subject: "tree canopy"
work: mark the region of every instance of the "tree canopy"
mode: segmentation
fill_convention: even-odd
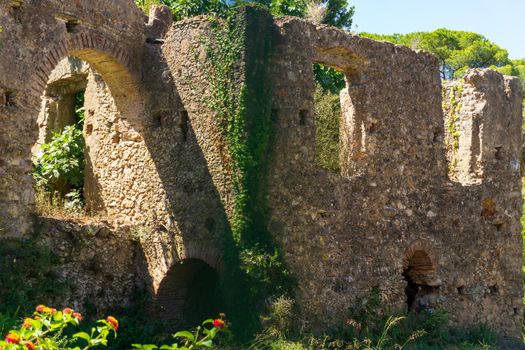
[[[361,33],[362,36],[378,40],[382,40],[408,46],[414,49],[421,49],[429,52],[433,54],[439,59],[441,75],[443,79],[450,79],[461,76],[467,68],[503,67],[512,63],[509,59],[507,50],[503,49],[480,34],[471,32],[450,30],[442,28],[431,32],[417,32],[406,34],[381,35],[368,33]]]
[[[146,11],[152,5],[164,4],[172,10],[175,20],[179,20],[188,17],[204,14],[211,14],[223,17],[227,16],[230,8],[240,5],[247,4],[256,4],[268,9],[275,16],[289,16],[307,17],[307,5],[312,0],[235,0],[231,1],[223,0],[135,0],[138,6]],[[349,6],[348,0],[320,0],[319,5],[326,7],[326,15],[322,23],[349,30],[352,25],[352,20],[355,9],[353,6]]]

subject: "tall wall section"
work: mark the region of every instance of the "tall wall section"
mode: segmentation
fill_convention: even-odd
[[[438,308],[447,311],[452,321],[462,324],[485,323],[507,334],[518,337],[521,331],[522,311],[522,245],[519,221],[521,206],[519,163],[521,140],[520,86],[517,81],[492,71],[470,72],[465,79],[465,89],[457,101],[463,105],[458,114],[461,126],[456,129],[459,136],[459,149],[455,150],[456,164],[446,157],[446,145],[450,144],[449,119],[443,119],[441,88],[436,59],[429,54],[353,36],[333,28],[313,25],[298,19],[278,19],[279,37],[272,79],[275,87],[273,107],[277,114],[269,182],[270,231],[281,246],[291,272],[299,281],[298,299],[306,322],[317,328],[338,324],[348,316],[348,308],[379,289],[383,307],[398,309]],[[314,82],[312,63],[322,63],[342,71],[346,77],[346,87],[341,93],[342,111],[340,133],[340,175],[318,168],[315,164]],[[484,170],[476,173],[477,181],[462,182],[454,175],[476,146],[479,151],[476,160]],[[466,124],[479,122],[477,147]]]
[[[195,130],[188,118],[188,108],[181,101],[171,71],[167,68],[161,46],[166,33],[172,23],[171,13],[165,7],[155,8],[148,19],[131,0],[103,1],[13,1],[1,0],[0,5],[0,102],[0,234],[2,239],[12,236],[26,240],[41,226],[48,231],[42,239],[54,247],[61,247],[61,277],[77,284],[68,300],[78,305],[93,298],[98,291],[109,294],[101,298],[101,311],[113,302],[123,305],[128,304],[134,288],[144,284],[154,297],[171,268],[182,260],[197,259],[216,269],[220,269],[222,233],[226,231],[226,216],[213,182]],[[32,220],[35,214],[32,163],[38,144],[46,139],[45,130],[49,129],[45,117],[51,110],[43,108],[51,95],[64,98],[71,92],[56,88],[56,82],[67,84],[56,68],[61,62],[80,59],[88,66],[80,89],[85,89],[85,111],[84,138],[86,142],[86,198],[91,217],[62,217],[56,221],[44,219]],[[121,249],[118,254],[108,247],[106,251],[120,260],[112,271],[92,269],[91,259],[98,259],[102,265],[108,263],[95,250],[101,251],[100,243]],[[68,238],[81,241],[92,225],[104,227],[104,235],[91,237],[81,256],[74,256],[75,250],[69,248]],[[136,266],[138,256],[144,263],[144,268]],[[115,285],[110,289],[104,289],[103,285]]]

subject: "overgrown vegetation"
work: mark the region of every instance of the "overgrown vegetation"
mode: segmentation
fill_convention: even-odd
[[[226,18],[229,16],[231,9],[243,5],[255,4],[266,9],[274,16],[291,16],[306,17],[308,13],[308,5],[312,2],[309,0],[236,0],[232,1],[220,0],[135,0],[136,4],[147,13],[152,5],[166,5],[173,11],[175,21],[198,15],[207,14],[219,17]],[[326,9],[322,23],[349,30],[352,26],[355,7],[349,5],[348,0],[321,0],[318,4]]]
[[[272,128],[271,119],[271,94],[270,85],[266,76],[273,45],[272,36],[269,32],[271,26],[265,27],[246,22],[246,17],[256,10],[248,8],[232,13],[225,21],[215,20],[213,24],[213,37],[210,42],[203,38],[207,59],[199,63],[209,79],[210,96],[206,97],[205,103],[214,113],[217,124],[225,140],[229,157],[233,196],[233,213],[230,219],[231,239],[225,243],[225,261],[228,267],[228,272],[224,274],[224,281],[226,298],[234,301],[232,318],[234,327],[241,336],[247,336],[259,327],[259,311],[263,309],[266,299],[289,292],[288,274],[283,264],[278,250],[273,243],[267,228],[267,216],[265,198],[263,191],[266,174],[267,159]],[[240,65],[241,51],[244,47],[248,47],[250,57],[246,61],[244,66]],[[245,41],[250,32],[258,32],[257,41],[252,43]],[[245,75],[241,84],[237,79],[239,73]],[[248,305],[256,312],[250,313],[244,312]],[[237,287],[233,290],[227,288],[233,284]],[[242,328],[235,327],[242,324]]]
[[[461,77],[467,68],[502,67],[512,63],[509,59],[507,50],[503,49],[480,34],[470,32],[450,30],[442,28],[431,32],[417,32],[405,34],[400,34],[386,35],[367,33],[361,33],[360,35],[374,39],[388,41],[396,44],[408,46],[414,49],[423,49],[433,54],[439,59],[441,75],[442,79],[449,79]]]
[[[83,135],[84,113],[84,97],[83,93],[76,94],[75,117],[75,124],[65,126],[63,130],[53,133],[50,142],[42,144],[36,158],[34,166],[33,176],[36,182],[37,204],[44,208],[52,207],[63,208],[72,211],[80,211],[84,205],[83,196],[84,174],[84,140]]]
[[[315,109],[316,115],[315,119],[316,133],[316,164],[322,168],[338,173],[340,172],[339,153],[340,148],[339,141],[339,128],[341,113],[340,99],[339,94],[324,89],[319,85],[317,85],[315,96]]]
[[[58,281],[58,277],[53,268],[58,262],[58,257],[52,253],[51,249],[43,245],[33,238],[28,240],[10,239],[3,239],[0,243],[0,335],[13,327],[23,315],[33,312],[32,305],[44,302],[51,302],[64,297],[69,290],[69,285]]]

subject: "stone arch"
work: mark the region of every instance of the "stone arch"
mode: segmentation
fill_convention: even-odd
[[[172,331],[194,327],[204,320],[212,317],[216,317],[219,312],[221,312],[222,300],[219,283],[219,272],[214,268],[202,260],[194,258],[186,258],[178,261],[170,268],[161,282],[154,297],[154,314],[165,326],[167,331]]]
[[[146,163],[151,157],[144,144],[143,97],[139,90],[139,69],[133,64],[137,61],[132,58],[132,53],[116,41],[96,32],[86,31],[71,36],[51,46],[45,53],[30,80],[30,95],[34,103],[30,103],[33,109],[41,108],[41,100],[45,94],[52,72],[63,59],[74,57],[88,63],[92,69],[87,90],[91,86],[91,91],[103,91],[103,95],[96,93],[96,99],[92,99],[91,106],[97,106],[102,101],[106,101],[106,111],[92,107],[93,114],[86,111],[86,119],[99,119],[98,125],[102,125],[105,111],[113,116],[107,121],[112,125],[92,134],[93,124],[86,123],[84,133],[86,142],[84,195],[87,211],[112,217],[120,216],[128,222],[137,222],[142,215],[144,204],[145,190],[140,194],[138,189],[130,190],[134,182],[138,188],[137,179],[112,178],[115,171],[120,171],[130,166],[131,156],[135,160],[136,168],[142,168],[139,163]],[[126,160],[119,157],[118,164],[102,159],[110,157],[114,149],[114,153],[133,152]],[[126,198],[115,198],[117,193],[126,193],[134,198],[125,202]],[[122,141],[126,141],[125,146],[121,143],[118,151],[117,146]],[[156,170],[148,168],[155,177]],[[133,172],[128,172],[128,177],[134,177]],[[92,136],[86,138],[86,131]],[[109,208],[107,202],[112,202]]]
[[[79,58],[87,62],[102,76],[109,87],[116,103],[128,119],[133,119],[129,115],[133,110],[135,115],[141,115],[142,103],[136,82],[138,78],[131,75],[135,70],[132,64],[131,54],[123,46],[99,33],[83,32],[52,45],[41,59],[41,64],[37,66],[31,79],[31,95],[39,99],[46,87],[50,74],[62,59],[71,56]],[[40,105],[37,100],[36,106]]]
[[[427,242],[418,240],[410,244],[405,253],[403,259],[403,276],[407,284],[405,289],[406,301],[408,310],[417,312],[423,309],[431,307],[432,299],[442,281],[436,278],[436,260],[431,246]]]

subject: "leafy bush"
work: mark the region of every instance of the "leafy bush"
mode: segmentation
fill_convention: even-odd
[[[37,157],[33,174],[37,187],[41,188],[50,193],[57,192],[64,198],[71,189],[82,190],[84,175],[84,142],[82,130],[78,125],[71,125],[65,127],[63,131],[59,133],[54,133],[51,141],[42,145],[41,150]]]
[[[82,332],[75,333],[70,337],[64,335],[64,331],[70,326],[78,326],[82,319],[82,315],[70,308],[66,308],[61,311],[55,309],[44,305],[38,305],[35,310],[32,317],[25,318],[21,326],[9,331],[4,340],[0,340],[0,348],[4,350],[81,350],[86,350],[101,345],[106,346],[108,342],[108,337],[112,332],[116,338],[118,327],[118,321],[115,317],[110,316],[103,320],[98,321],[99,326],[91,329],[90,333]],[[86,343],[81,348],[80,343]]]
[[[219,318],[215,319],[209,319],[205,321],[192,332],[188,331],[180,331],[174,334],[173,337],[180,340],[172,345],[163,345],[159,348],[162,350],[195,350],[214,347],[213,341],[220,332],[226,328],[226,323],[224,319],[225,314],[221,314]],[[151,344],[145,345],[137,344],[133,344],[133,349],[144,350],[151,350],[158,349],[159,347]]]
[[[4,331],[15,325],[20,316],[32,312],[31,305],[41,302],[52,302],[68,293],[68,286],[64,283],[59,281],[53,267],[58,261],[58,257],[47,247],[39,243],[34,239],[27,240],[13,239],[2,239],[0,245],[0,331]]]

